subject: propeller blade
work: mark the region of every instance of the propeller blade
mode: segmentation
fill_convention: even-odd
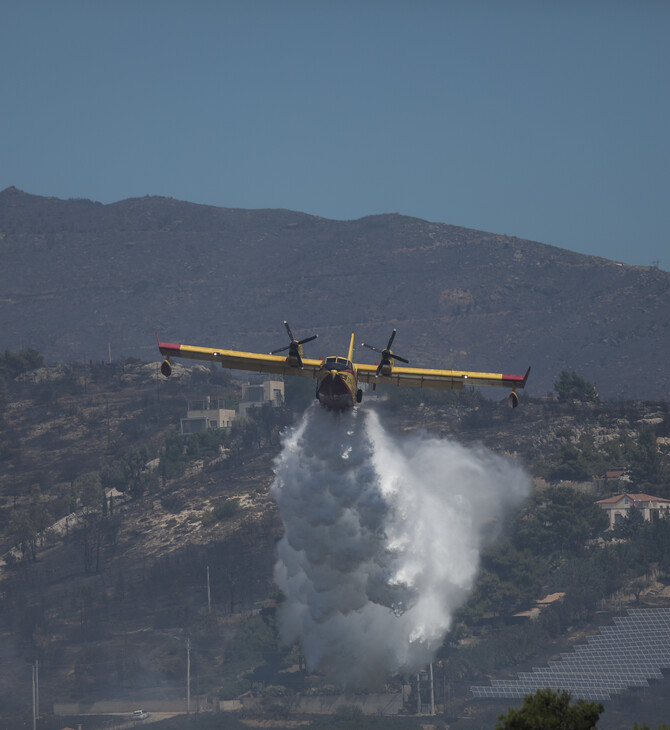
[[[394,328],[390,337],[386,348],[382,350],[366,343],[361,343],[362,346],[382,354],[383,361],[394,360],[409,364],[409,360],[395,354],[391,351],[391,347],[397,333],[397,329]],[[382,368],[382,364],[381,362],[377,369],[377,377],[381,372]]]
[[[285,319],[283,322],[290,340],[290,345],[271,351],[270,354],[276,354],[289,350],[289,358],[295,357],[301,369],[303,368],[303,363],[298,350],[300,346],[317,338],[317,334],[303,339],[299,341],[295,340],[289,324]]]

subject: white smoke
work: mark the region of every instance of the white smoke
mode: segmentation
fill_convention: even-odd
[[[276,461],[272,493],[279,506],[285,534],[278,545],[275,579],[286,598],[280,613],[280,636],[285,643],[300,642],[309,670],[319,669],[345,687],[374,687],[396,671],[414,672],[429,662],[450,627],[454,612],[464,601],[477,575],[480,546],[490,537],[506,509],[522,500],[529,493],[530,480],[519,466],[483,448],[469,449],[454,442],[417,434],[400,438],[386,433],[374,411],[361,409],[337,415],[316,405],[307,411],[301,424],[285,436],[282,451]]]

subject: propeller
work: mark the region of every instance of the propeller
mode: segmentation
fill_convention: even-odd
[[[383,365],[388,363],[392,360],[397,360],[405,363],[409,363],[408,360],[393,353],[391,349],[392,344],[396,335],[397,330],[394,329],[388,341],[386,348],[380,349],[365,343],[361,343],[362,346],[372,350],[381,354],[382,358],[377,370],[376,374],[378,377],[381,373]]]
[[[317,334],[311,336],[300,340],[296,340],[287,321],[284,321],[284,325],[290,339],[289,345],[270,352],[270,354],[275,354],[289,350],[289,357],[294,357],[297,361],[301,370],[303,367],[303,363],[300,354],[300,346],[317,338]]]

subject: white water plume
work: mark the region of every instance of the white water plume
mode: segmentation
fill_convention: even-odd
[[[476,578],[480,547],[495,534],[495,525],[509,507],[520,502],[529,492],[531,482],[523,470],[511,461],[482,448],[466,448],[454,442],[425,435],[391,436],[382,426],[375,412],[363,409],[338,415],[316,406],[308,410],[299,426],[284,437],[283,449],[275,464],[276,477],[272,489],[284,526],[284,535],[279,543],[275,579],[286,598],[280,613],[280,636],[285,643],[300,642],[309,670],[318,669],[346,687],[375,687],[396,671],[414,672],[429,662],[451,625],[453,613],[463,603]]]

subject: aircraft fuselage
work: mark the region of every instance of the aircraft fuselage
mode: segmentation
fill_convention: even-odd
[[[323,406],[336,411],[343,411],[353,408],[356,402],[357,384],[356,371],[351,361],[346,358],[332,356],[325,359],[317,375],[316,397]]]

